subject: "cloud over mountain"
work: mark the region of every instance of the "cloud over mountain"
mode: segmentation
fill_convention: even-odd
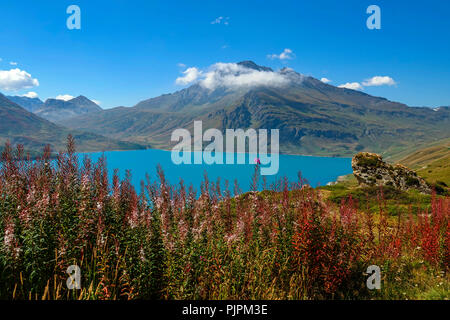
[[[32,78],[31,74],[25,71],[18,68],[8,70],[0,70],[0,89],[7,91],[14,91],[31,88],[32,87],[39,86],[39,82],[38,79]]]
[[[240,87],[244,86],[248,87],[257,86],[267,86],[276,87],[283,86],[289,83],[290,79],[284,74],[267,69],[252,68],[241,64],[233,63],[224,63],[220,62],[213,65],[206,70],[202,71],[194,67],[188,68],[183,72],[184,76],[176,79],[176,84],[185,85],[198,81],[199,84],[205,88],[213,90],[218,87]]]
[[[59,95],[55,97],[56,100],[60,100],[67,101],[74,99],[74,96],[66,94],[62,95]]]
[[[202,72],[194,66],[183,71],[184,76],[176,78],[176,84],[181,85],[186,85],[191,83],[195,81],[201,76]]]
[[[35,92],[30,91],[30,92],[27,93],[22,95],[24,97],[31,98],[31,99],[39,97],[37,96],[39,95]]]
[[[396,84],[396,82],[391,77],[387,76],[375,76],[371,78],[364,81],[363,84],[365,86],[378,86],[387,85],[391,86]]]
[[[338,86],[339,88],[343,88],[355,90],[363,90],[363,86],[359,83],[358,82],[355,82],[351,83],[346,83]]]
[[[364,90],[364,87],[377,86],[382,86],[386,85],[391,86],[396,85],[396,83],[393,78],[392,78],[388,76],[374,76],[374,77],[367,79],[361,83],[357,82],[346,83],[338,86],[340,88],[344,88],[361,91]],[[329,79],[323,78],[322,77],[322,81],[326,83],[323,79],[327,80]]]

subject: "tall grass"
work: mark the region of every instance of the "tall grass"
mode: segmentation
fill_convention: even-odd
[[[141,184],[141,193],[137,193],[131,182],[131,171],[121,180],[116,169],[109,184],[106,158],[102,157],[95,164],[86,156],[79,165],[73,139],[68,137],[68,152],[59,154],[55,162],[50,160],[50,150],[47,146],[40,160],[32,161],[24,155],[21,145],[14,152],[8,143],[3,151],[0,176],[0,299],[307,299],[401,298],[402,287],[396,288],[395,277],[406,266],[414,269],[417,264],[428,275],[438,274],[446,279],[449,266],[449,198],[433,197],[431,209],[417,213],[400,215],[393,221],[385,212],[381,193],[378,213],[361,207],[350,197],[337,206],[322,199],[318,191],[307,186],[302,178],[292,184],[284,178],[268,187],[259,178],[259,167],[255,164],[255,173],[251,179],[251,192],[242,194],[237,183],[209,181],[206,174],[199,192],[180,181],[178,185],[168,185],[161,167],[155,180],[148,176]],[[367,265],[382,265],[386,291],[369,291],[365,285]],[[66,268],[74,264],[81,268],[82,290],[68,290]],[[262,182],[265,190],[261,192],[256,191]],[[405,282],[412,269],[401,280]]]

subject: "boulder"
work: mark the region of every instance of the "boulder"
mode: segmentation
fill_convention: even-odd
[[[423,193],[430,194],[431,192],[431,188],[425,180],[420,177],[412,170],[400,164],[392,165],[383,161],[382,156],[374,153],[362,152],[355,155],[352,160],[353,173],[361,186],[376,186],[380,185],[387,186],[391,186],[404,191],[412,189],[415,189]]]

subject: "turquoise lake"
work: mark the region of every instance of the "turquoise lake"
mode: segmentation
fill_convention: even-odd
[[[125,176],[125,170],[131,170],[132,176],[132,182],[138,192],[140,189],[140,181],[145,179],[146,172],[150,175],[152,181],[157,181],[156,168],[159,163],[164,171],[166,178],[170,184],[178,184],[181,177],[187,187],[192,184],[199,193],[205,171],[210,181],[216,181],[220,176],[222,189],[226,180],[229,180],[231,192],[233,188],[234,180],[237,179],[240,189],[245,192],[250,189],[252,175],[255,169],[254,156],[247,154],[246,164],[211,164],[183,164],[177,165],[172,162],[170,151],[151,149],[146,150],[124,151],[116,151],[104,152],[110,174],[117,168],[121,177]],[[298,172],[301,171],[303,177],[307,179],[311,186],[325,185],[329,182],[334,181],[340,176],[352,173],[351,158],[313,157],[314,156],[285,155],[279,154],[279,170],[277,174],[272,176],[266,175],[267,185],[285,176],[292,182],[298,182]],[[88,153],[95,162],[103,153]],[[83,154],[78,156],[82,160]]]

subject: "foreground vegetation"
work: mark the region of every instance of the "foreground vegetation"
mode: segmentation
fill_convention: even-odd
[[[362,195],[345,194],[339,188],[310,189],[301,177],[294,184],[284,179],[270,186],[259,180],[258,166],[251,180],[251,192],[241,194],[238,184],[205,179],[198,193],[191,187],[186,187],[182,180],[175,186],[169,186],[160,167],[156,181],[147,176],[139,194],[131,184],[131,172],[121,180],[115,170],[110,185],[105,157],[94,163],[87,157],[80,162],[76,155],[73,141],[69,136],[68,153],[60,154],[55,163],[49,161],[50,151],[47,147],[41,159],[33,162],[24,160],[22,147],[13,152],[8,144],[4,147],[0,175],[0,299],[328,299],[449,299],[450,284],[449,278],[450,246],[449,227],[450,201],[448,197],[432,195],[425,204],[417,207],[402,205],[394,217],[386,204],[383,187],[373,191],[364,203]],[[365,271],[369,265],[380,265],[382,274],[382,290],[367,290]],[[81,290],[68,290],[66,270],[71,264],[81,267]],[[257,192],[262,184],[264,191]]]

